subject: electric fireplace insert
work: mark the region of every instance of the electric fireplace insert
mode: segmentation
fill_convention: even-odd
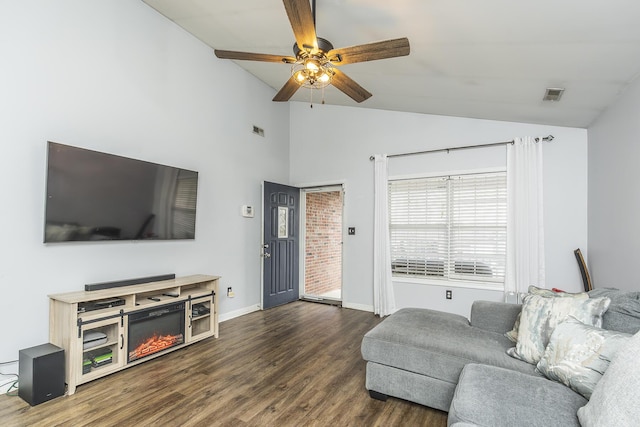
[[[184,343],[185,323],[185,303],[181,302],[143,310],[133,313],[128,316],[128,357],[127,362],[129,363]]]

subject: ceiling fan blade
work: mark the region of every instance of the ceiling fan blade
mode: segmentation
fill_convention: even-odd
[[[331,80],[331,84],[354,100],[359,103],[364,101],[373,95],[337,68],[332,68],[333,75]]]
[[[275,96],[272,101],[279,102],[285,102],[289,100],[293,96],[300,86],[297,82],[293,76],[285,83],[285,84]]]
[[[298,46],[301,50],[309,49],[315,52],[318,48],[317,40],[313,16],[309,0],[283,0],[284,5]]]
[[[410,51],[410,46],[407,37],[403,38],[389,40],[354,46],[329,50],[327,56],[333,65],[341,65],[376,60],[396,57],[409,55]]]
[[[257,61],[268,62],[289,63],[293,63],[296,59],[292,57],[287,56],[266,54],[243,52],[234,51],[222,50],[215,49],[214,52],[217,57],[223,59],[242,60]]]

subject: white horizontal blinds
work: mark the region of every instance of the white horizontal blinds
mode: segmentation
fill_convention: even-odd
[[[389,182],[389,211],[392,269],[393,273],[400,274],[426,276],[443,276],[448,253],[447,232],[447,211],[448,207],[447,198],[447,184],[445,179],[440,178],[393,181]]]
[[[450,195],[450,225],[449,242],[450,246],[449,273],[450,278],[499,282],[504,283],[506,255],[506,228],[507,216],[506,174],[502,173],[453,176],[449,181]]]
[[[463,280],[503,282],[506,256],[506,178],[504,173],[492,173],[444,177],[389,181],[389,213],[391,244],[392,270],[395,275]]]

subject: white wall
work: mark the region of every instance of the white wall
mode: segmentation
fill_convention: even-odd
[[[220,297],[222,317],[256,307],[260,300],[260,214],[262,180],[288,182],[288,105],[270,102],[275,92],[229,61],[217,60],[211,50],[139,0],[41,0],[3,1],[0,6],[0,121],[0,181],[3,187],[0,212],[1,237],[0,248],[0,362],[17,359],[19,349],[48,342],[48,294],[84,289],[83,284],[170,273],[180,276],[197,273],[222,275],[222,287],[233,286],[236,298]],[[43,244],[46,153],[48,140],[199,171],[196,241]],[[252,204],[257,210],[254,220],[240,217],[242,204]],[[253,123],[265,129],[265,139],[251,134]]]
[[[588,232],[589,244],[588,264],[594,287],[612,287],[636,291],[640,289],[640,282],[634,268],[640,259],[640,188],[638,175],[640,156],[640,78],[636,80],[624,93],[619,100],[603,113],[588,129],[589,163],[588,183],[589,187],[589,202],[588,206],[589,222]]]
[[[390,154],[448,147],[507,141],[519,136],[545,136],[552,133],[557,139],[544,145],[546,270],[547,286],[578,292],[582,285],[573,250],[578,247],[587,253],[587,135],[584,129],[568,128],[394,112],[316,104],[312,110],[307,103],[291,103],[290,128],[290,164],[292,184],[325,183],[342,181],[346,183],[344,227],[356,226],[356,236],[345,236],[344,249],[343,299],[345,306],[371,310],[373,302],[372,276],[373,262],[373,166],[369,156],[378,153]],[[438,170],[465,170],[481,167],[505,165],[504,147],[414,157],[390,159],[390,176]],[[395,286],[398,307],[415,306],[438,309],[468,315],[471,302],[475,299],[502,299],[501,293],[471,289],[455,289],[453,301],[445,300],[445,288],[397,282]],[[322,132],[308,131],[320,128]]]

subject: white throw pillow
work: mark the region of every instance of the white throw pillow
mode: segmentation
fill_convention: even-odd
[[[589,298],[589,294],[585,292],[579,293],[557,292],[555,291],[537,287],[533,285],[528,286],[528,294],[543,296],[547,297],[576,298],[584,300]],[[521,313],[519,313],[515,321],[514,326],[511,331],[506,332],[505,335],[511,342],[517,343],[518,335],[518,331],[520,320]]]
[[[584,324],[573,317],[569,318],[558,325],[552,334],[548,345],[542,358],[538,363],[536,369],[550,379],[564,384],[589,399],[596,385],[609,366],[610,362],[621,347],[626,344],[632,335],[620,332],[611,331]]]
[[[537,364],[542,357],[555,327],[570,315],[584,323],[593,326],[602,327],[602,316],[610,304],[610,298],[591,298],[584,300],[577,298],[552,298],[535,295],[528,295],[524,298],[518,334],[518,341],[515,348],[511,348],[507,351],[509,355],[532,364]]]

